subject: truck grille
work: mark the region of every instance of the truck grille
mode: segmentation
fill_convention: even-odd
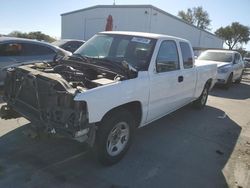
[[[86,122],[86,104],[83,102],[76,102],[73,100],[76,92],[67,82],[67,81],[57,75],[49,74],[41,72],[29,70],[24,70],[29,68],[26,67],[22,68],[18,68],[15,70],[8,72],[8,73],[5,85],[5,100],[9,106],[26,118],[38,124],[44,125],[48,127],[53,127],[66,130],[72,133],[79,130],[81,126],[85,126]]]

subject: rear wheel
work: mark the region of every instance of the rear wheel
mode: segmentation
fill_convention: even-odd
[[[100,162],[105,165],[111,165],[116,163],[121,160],[126,153],[132,141],[133,135],[134,135],[135,123],[133,116],[126,110],[120,110],[115,112],[114,112],[105,117],[101,124],[99,126],[97,132],[96,144],[96,148],[97,156]]]
[[[204,87],[204,88],[199,98],[193,102],[194,107],[198,109],[201,109],[205,107],[207,101],[209,89],[209,84],[206,84]]]

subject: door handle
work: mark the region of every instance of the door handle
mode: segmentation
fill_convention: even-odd
[[[182,82],[184,79],[184,77],[183,76],[179,76],[178,78],[178,82]]]

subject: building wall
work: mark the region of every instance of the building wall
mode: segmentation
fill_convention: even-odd
[[[139,8],[130,8],[132,9],[124,8],[98,8],[69,14],[62,16],[62,34],[61,38],[72,38],[88,40],[92,36],[96,33],[105,30],[106,22],[108,15],[112,15],[113,19],[113,30],[134,31],[148,32],[149,28],[149,19],[150,19],[149,15],[145,15],[144,11],[150,11],[149,7],[145,9]]]
[[[127,31],[131,31],[150,32],[176,36],[182,38],[189,40],[195,48],[223,48],[223,41],[217,37],[205,31],[203,31],[195,27],[175,18],[174,16],[169,15],[165,13],[159,9],[151,7],[144,7],[146,8],[138,7],[129,8],[119,7],[112,8],[97,8],[74,12],[69,14],[62,15],[62,38],[71,38],[87,40],[91,37],[96,33],[105,30],[106,20],[108,15],[112,15],[113,19],[113,30]]]
[[[84,39],[84,27],[83,22],[84,18],[82,17],[80,13],[74,13],[76,14],[71,14],[66,16],[62,16],[61,19],[61,38],[64,39]]]
[[[189,40],[194,48],[222,48],[223,46],[223,40],[212,34],[205,31],[199,29],[189,24],[185,23],[182,21],[178,20],[172,16],[169,16],[161,12],[154,9],[152,9],[151,28],[150,32],[153,32],[163,34],[176,36],[182,38]]]

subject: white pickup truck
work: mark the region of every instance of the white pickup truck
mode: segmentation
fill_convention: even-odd
[[[29,119],[34,127],[54,133],[67,135],[76,140],[88,143],[96,149],[100,161],[106,164],[114,164],[122,158],[130,146],[136,128],[144,126],[174,111],[191,102],[198,108],[204,107],[206,103],[209,89],[213,87],[215,81],[217,70],[216,64],[207,63],[195,64],[192,48],[189,41],[170,36],[156,34],[132,32],[102,32],[97,34],[88,41],[70,57],[66,60],[59,60],[50,64],[41,62],[9,69],[5,83],[5,90],[4,99],[8,104],[1,109],[2,118],[12,118],[20,115]]]

